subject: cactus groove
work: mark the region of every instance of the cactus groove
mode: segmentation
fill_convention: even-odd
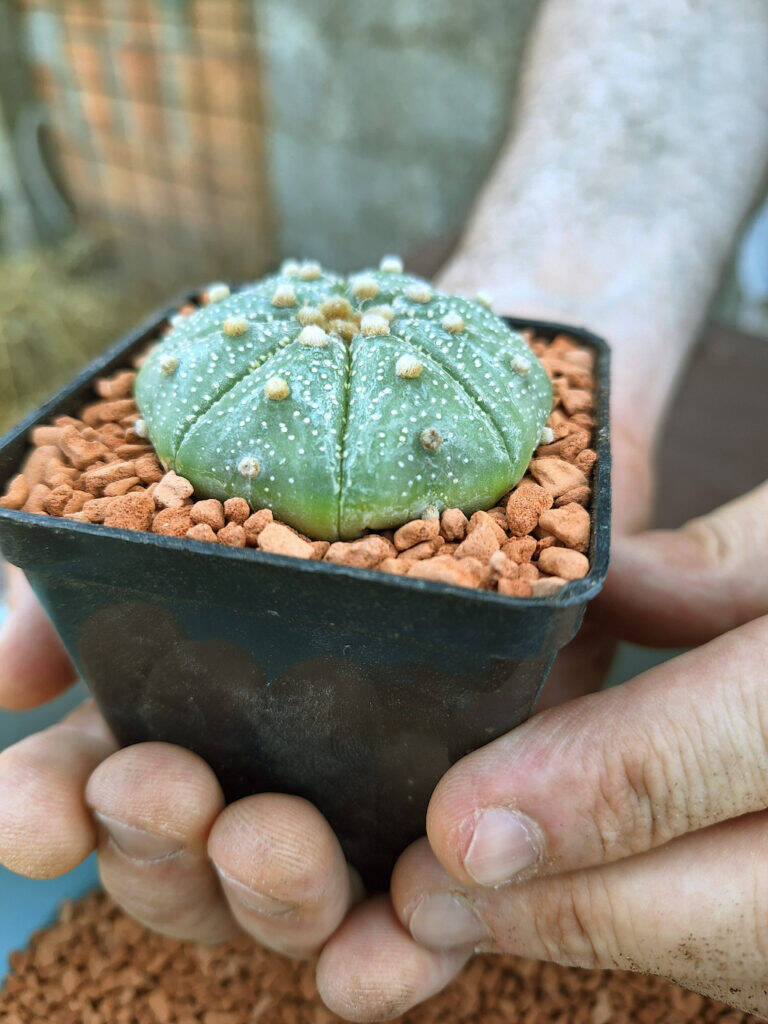
[[[253,508],[269,507],[279,519],[318,539],[355,538],[368,529],[392,528],[429,511],[458,506],[468,513],[491,505],[523,476],[551,410],[551,387],[544,369],[522,339],[481,302],[445,295],[423,280],[402,272],[397,257],[385,257],[378,269],[365,270],[346,279],[322,270],[316,262],[286,262],[279,273],[231,295],[224,284],[209,289],[210,303],[188,317],[175,319],[170,334],[149,354],[136,380],[136,399],[148,434],[162,462],[190,480],[199,497],[244,497]]]

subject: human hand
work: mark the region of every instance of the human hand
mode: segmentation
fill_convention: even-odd
[[[579,966],[625,969],[659,974],[705,994],[762,1015],[768,1014],[765,986],[768,904],[764,866],[768,820],[768,726],[764,723],[768,667],[768,483],[751,494],[677,531],[657,532],[619,542],[601,613],[641,642],[687,644],[716,639],[619,687],[551,709],[456,764],[436,787],[427,815],[427,838],[416,843],[400,858],[392,878],[391,905],[369,903],[355,909],[322,953],[317,970],[320,990],[330,1007],[351,1020],[382,1020],[401,1012],[444,984],[450,971],[477,947]]]
[[[291,956],[315,955],[359,895],[359,881],[347,867],[336,839],[320,814],[303,799],[271,794],[249,797],[225,808],[220,787],[210,768],[193,753],[168,744],[144,743],[120,751],[93,702],[89,701],[57,725],[29,737],[0,753],[0,864],[32,878],[52,878],[71,870],[96,848],[102,881],[107,892],[137,920],[163,934],[205,943],[221,942],[242,930],[267,947]],[[11,570],[11,613],[0,634],[0,707],[19,710],[36,706],[63,692],[74,681],[74,672],[51,625],[19,570]]]

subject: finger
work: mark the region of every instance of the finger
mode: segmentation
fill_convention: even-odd
[[[352,878],[337,839],[322,815],[309,803],[301,798],[276,794],[263,794],[243,799],[228,807],[217,820],[208,843],[209,854],[217,870],[232,912],[242,928],[264,945],[289,956],[306,957],[314,955],[339,925],[356,896]]]
[[[427,833],[436,856],[450,874],[463,883],[493,886],[534,874],[559,872],[616,860],[660,845],[683,833],[768,806],[768,728],[763,711],[768,680],[768,616],[648,672],[628,684],[542,713],[506,736],[464,758],[450,769],[434,791],[427,813]]]
[[[695,646],[768,612],[768,481],[745,496],[693,521],[676,531],[654,531],[634,537],[617,538],[612,553],[612,566],[597,606],[604,625],[630,641],[654,645]]]
[[[319,992],[326,1005],[345,1020],[359,1022],[388,1021],[435,994],[445,987],[461,968],[470,954],[470,950],[430,951],[417,944],[396,918],[388,898],[383,896],[367,901],[352,912],[321,953],[317,967],[317,983]]]
[[[768,815],[761,813],[710,828],[674,841],[657,850],[612,865],[525,882],[494,891],[460,886],[442,869],[424,840],[408,849],[396,866],[392,882],[392,901],[399,919],[419,940],[433,948],[450,948],[454,936],[464,942],[469,934],[469,914],[475,922],[478,947],[583,968],[614,968],[661,975],[689,988],[761,1015],[768,1013],[765,977],[768,936],[768,891],[764,866],[768,852]]]
[[[212,771],[198,756],[182,748],[162,743],[142,743],[117,752],[95,769],[87,783],[86,798],[99,826],[98,858],[102,884],[115,901],[142,924],[171,937],[208,943],[222,942],[238,934],[206,853],[207,836],[223,806],[222,792]]]
[[[70,871],[91,853],[95,845],[95,828],[84,798],[86,781],[96,766],[114,751],[116,743],[90,700],[57,725],[29,737],[0,753],[0,863],[14,872],[34,878],[52,878]]]
[[[45,703],[69,687],[75,679],[74,669],[55,631],[20,570],[9,567],[10,592],[9,596],[10,612],[0,631],[0,706],[12,710],[24,710]]]

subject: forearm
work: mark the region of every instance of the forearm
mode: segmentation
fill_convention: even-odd
[[[759,185],[768,157],[768,8],[766,0],[644,0],[547,0],[534,32],[513,131],[443,278],[445,287],[466,292],[483,288],[493,293],[497,312],[555,316],[591,327],[614,343],[616,402],[640,417],[639,429],[652,433],[676,375],[706,311],[737,230]]]

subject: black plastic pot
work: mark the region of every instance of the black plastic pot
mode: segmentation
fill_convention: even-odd
[[[585,331],[557,324],[512,320],[516,327],[533,327],[547,337],[565,331],[596,350],[598,381],[591,573],[550,598],[523,599],[313,561],[302,560],[0,509],[0,549],[7,560],[23,569],[121,744],[164,740],[195,750],[214,768],[229,800],[259,791],[281,791],[305,795],[327,815],[348,856],[371,888],[384,888],[396,856],[424,831],[425,810],[434,784],[454,761],[527,719],[556,653],[577,633],[587,602],[599,592],[608,566],[610,524],[609,355],[605,342]],[[90,365],[75,380],[0,440],[0,485],[18,471],[30,428],[58,414],[73,413],[90,398],[93,379],[120,367],[155,334],[169,312],[165,309]]]

